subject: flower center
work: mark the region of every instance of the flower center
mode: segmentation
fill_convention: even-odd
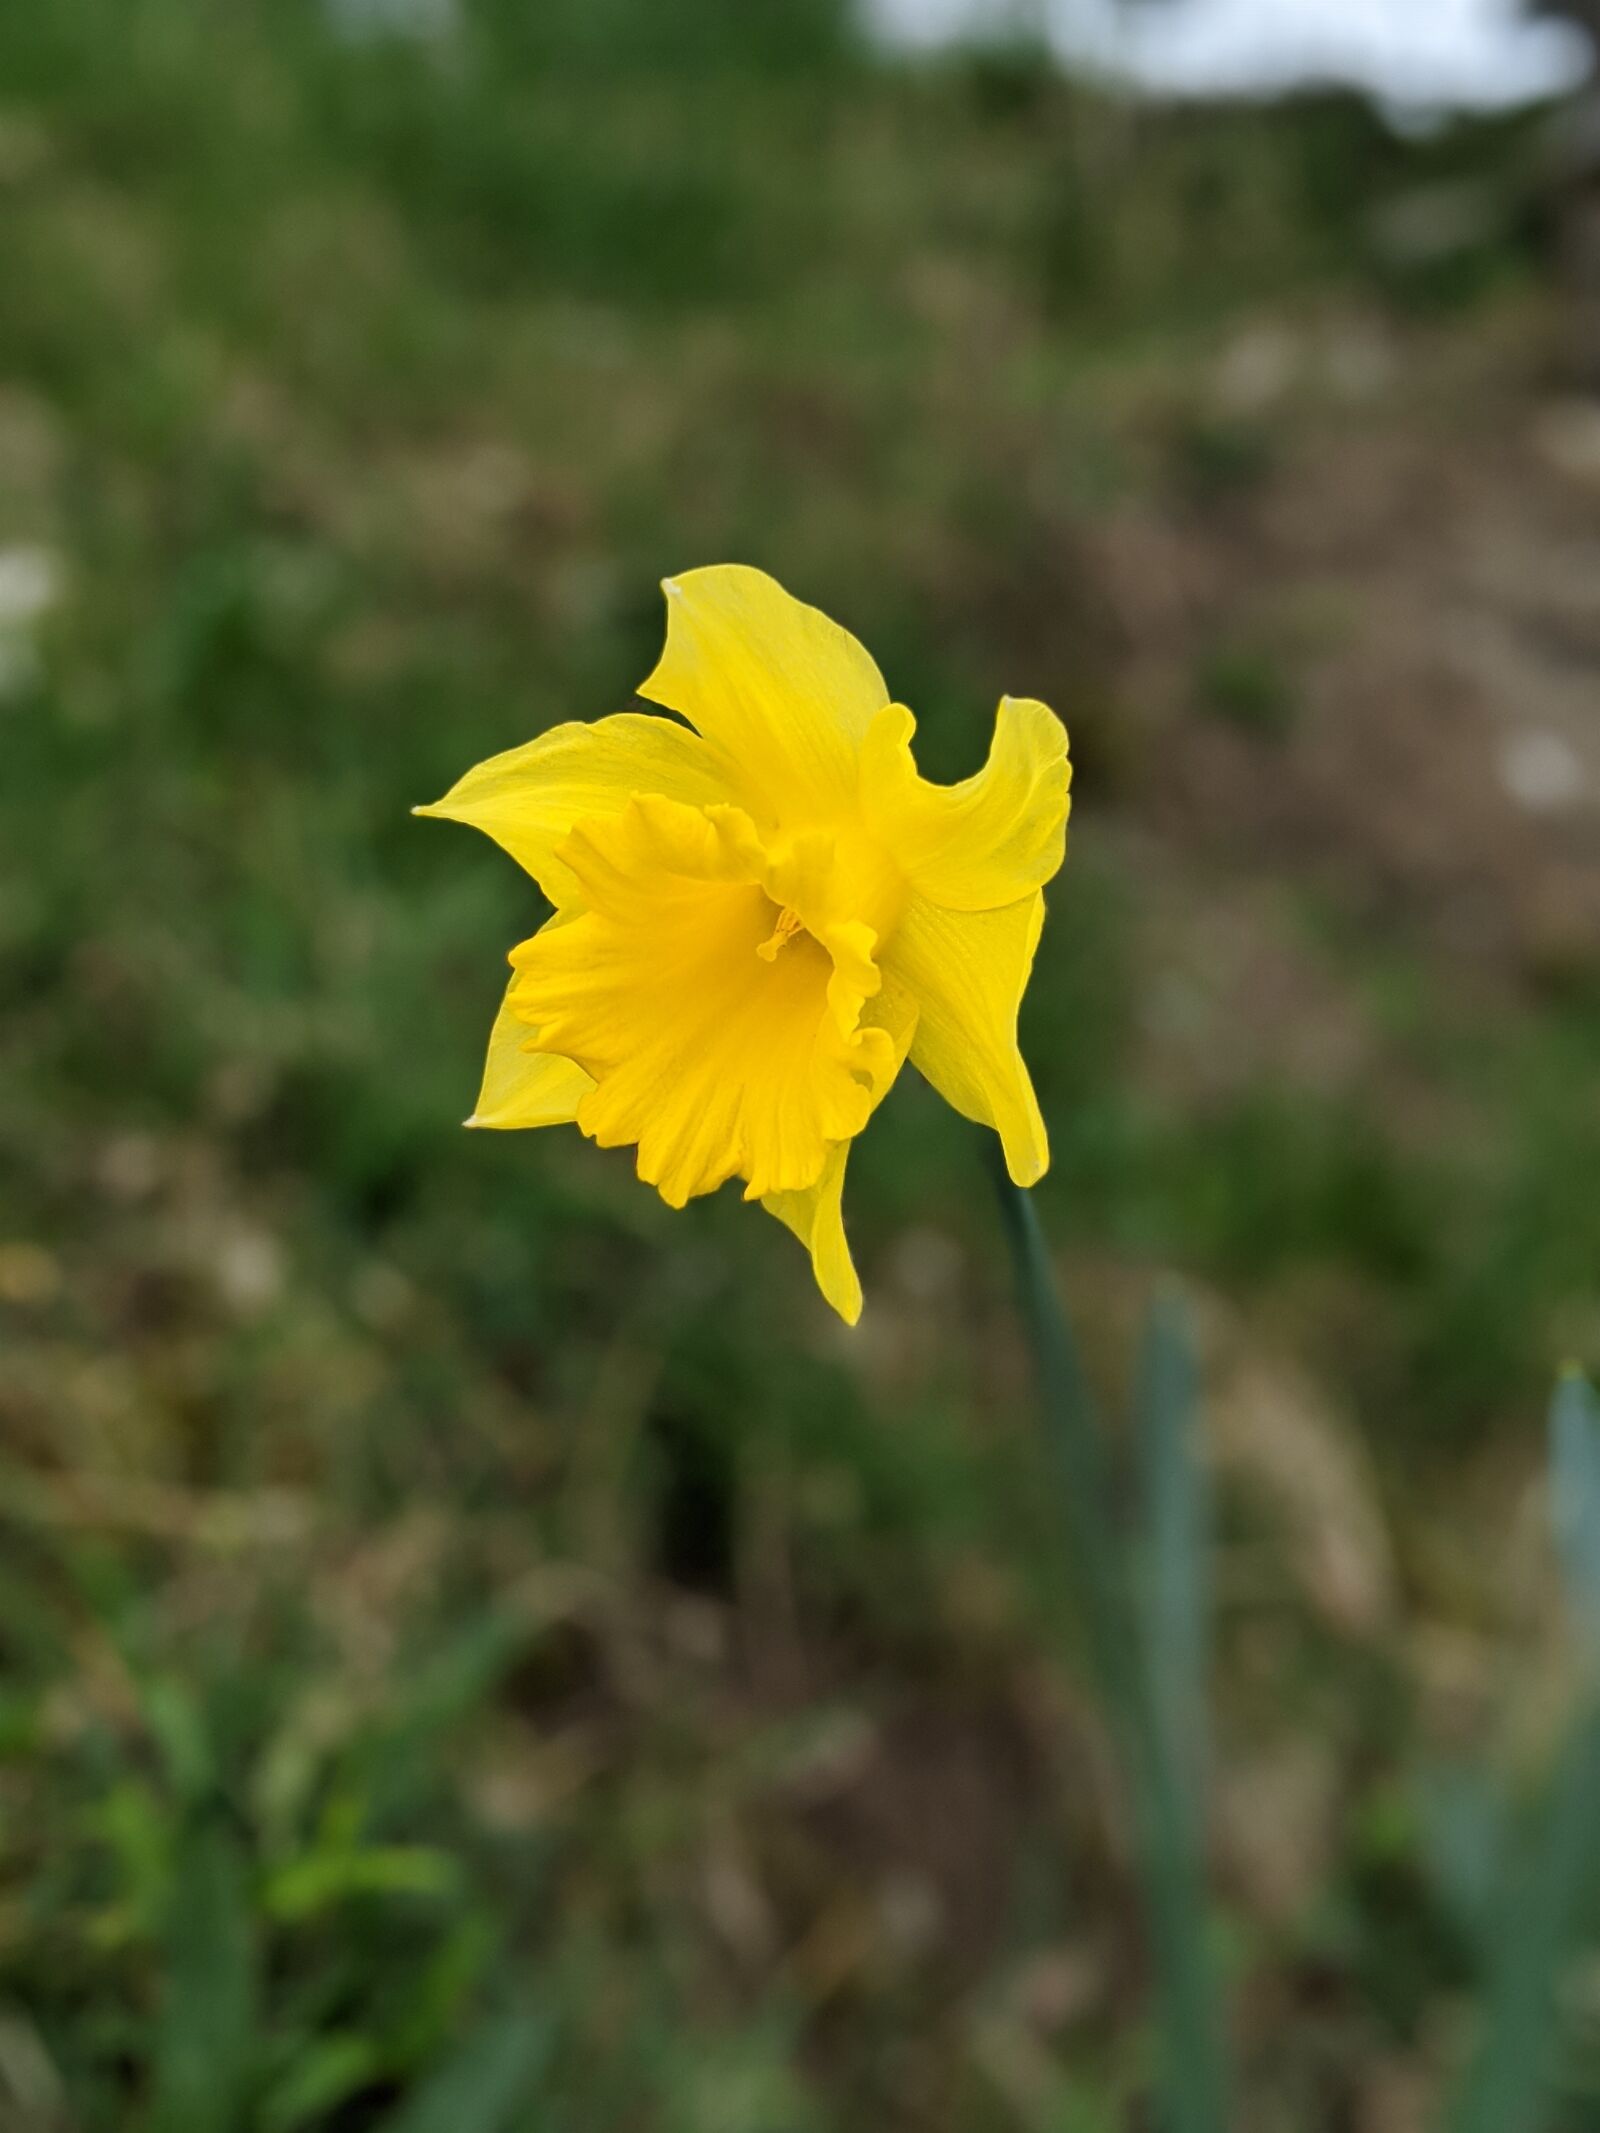
[[[870,923],[847,913],[852,877],[838,878],[831,837],[813,837],[773,859],[742,811],[721,804],[702,809],[657,796],[635,796],[616,816],[581,818],[559,849],[582,897],[515,953],[514,1013],[534,1031],[536,1049],[579,1065],[595,1085],[579,1102],[578,1125],[604,1146],[637,1143],[640,1174],[676,1206],[739,1175],[750,1199],[808,1190],[818,1183],[833,1147],[858,1133],[900,1062],[894,1034],[863,1013],[882,988]]]
[[[804,930],[803,922],[799,914],[790,906],[785,906],[780,913],[772,933],[768,939],[757,945],[756,953],[767,962],[774,962],[781,951],[795,934]]]

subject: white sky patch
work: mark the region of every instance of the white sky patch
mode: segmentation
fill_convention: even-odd
[[[896,0],[865,0],[870,23],[893,44],[934,45],[964,36],[1031,30],[1043,32],[1066,62],[1121,78],[1146,91],[1177,96],[1272,95],[1306,83],[1344,82],[1400,109],[1507,108],[1557,95],[1578,85],[1590,71],[1593,54],[1581,33],[1569,23],[1528,20],[1514,0],[1124,0]]]

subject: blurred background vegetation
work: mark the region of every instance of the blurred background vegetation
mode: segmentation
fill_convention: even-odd
[[[474,0],[424,35],[345,0],[57,0],[0,8],[0,2112],[5,2133],[1082,2133],[1134,2123],[1152,2052],[1121,1805],[1086,1690],[977,1137],[907,1077],[852,1163],[852,1228],[870,1302],[857,1335],[831,1321],[792,1239],[724,1198],[675,1216],[576,1134],[462,1135],[509,947],[539,922],[537,892],[484,842],[407,817],[473,761],[559,720],[621,709],[654,659],[663,573],[718,559],[756,561],[856,630],[919,718],[936,775],[973,768],[1002,690],[1056,704],[1079,762],[1073,836],[1023,1023],[1055,1149],[1040,1199],[1085,1340],[1114,1402],[1152,1284],[1175,1270],[1199,1312],[1217,1517],[1213,1864],[1247,2128],[1409,2133],[1460,2061],[1493,1921],[1495,1847],[1573,1692],[1538,1509],[1545,1392],[1561,1357],[1600,1360],[1600,238],[1581,123],[1543,113],[1397,136],[1349,97],[1213,110],[1143,108],[1066,81],[1025,41],[913,63],[866,52],[835,0]],[[1600,2126],[1600,1970],[1576,1971],[1556,2079],[1569,2124]]]

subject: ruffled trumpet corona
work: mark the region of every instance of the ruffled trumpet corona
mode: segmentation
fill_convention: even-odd
[[[858,1319],[862,1294],[843,1230],[842,1193],[848,1151],[908,1058],[958,1111],[998,1132],[1012,1179],[1030,1186],[1048,1167],[1047,1135],[1017,1040],[1017,1016],[1044,920],[1043,887],[1063,862],[1070,779],[1066,730],[1042,702],[1002,698],[986,766],[949,788],[923,780],[912,757],[913,714],[891,699],[874,660],[850,634],[753,567],[708,566],[668,581],[665,651],[638,693],[678,718],[631,712],[558,727],[469,771],[440,802],[417,810],[484,830],[532,875],[554,909],[543,929],[511,952],[512,977],[492,1033],[473,1126],[514,1129],[572,1122],[601,1146],[635,1145],[638,1175],[676,1208],[734,1178],[808,1246],[821,1292],[848,1322]]]

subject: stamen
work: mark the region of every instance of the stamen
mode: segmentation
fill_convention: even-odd
[[[768,940],[758,945],[756,953],[769,962],[774,962],[781,950],[795,933],[803,930],[803,923],[797,912],[792,907],[785,907],[781,912],[773,932]]]

